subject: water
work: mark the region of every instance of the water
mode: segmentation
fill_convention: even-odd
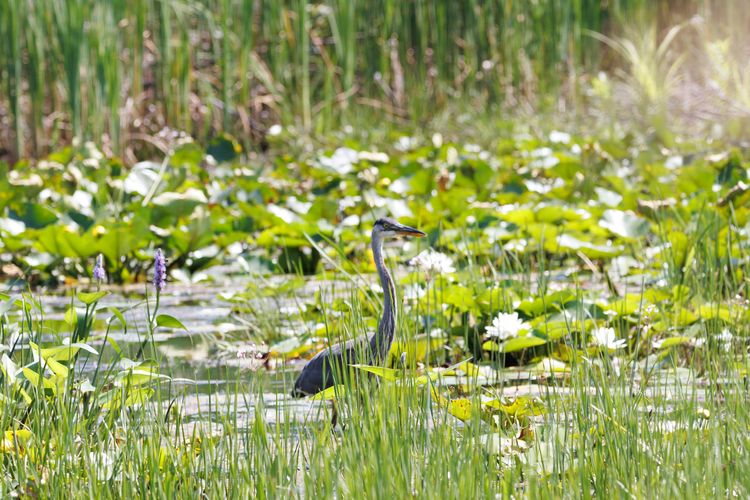
[[[296,375],[304,364],[304,360],[270,361],[266,355],[268,348],[257,333],[259,317],[274,321],[278,328],[289,330],[299,329],[301,320],[278,312],[284,308],[294,309],[302,301],[309,300],[318,290],[328,290],[333,295],[346,296],[352,284],[311,279],[300,281],[283,293],[266,295],[262,290],[282,288],[297,277],[273,276],[254,286],[260,293],[244,296],[241,302],[235,303],[230,299],[254,287],[245,280],[227,279],[220,283],[188,284],[171,283],[160,297],[159,313],[173,316],[185,324],[188,330],[157,328],[152,339],[162,365],[162,371],[173,378],[168,382],[173,399],[168,404],[177,405],[188,425],[215,425],[213,414],[230,414],[240,426],[249,424],[261,410],[264,420],[271,424],[285,421],[301,424],[326,418],[326,402],[293,399],[287,395]],[[99,371],[119,370],[114,350],[104,343],[106,320],[113,315],[106,308],[115,307],[122,311],[128,324],[126,331],[115,321],[107,336],[122,349],[124,356],[133,358],[147,338],[147,320],[145,302],[145,284],[107,288],[111,293],[100,301],[93,334],[88,343],[98,349],[104,348]],[[554,396],[571,396],[575,390],[565,384],[565,374],[543,374],[520,368],[504,370],[494,377],[481,376],[471,381],[465,377],[447,376],[441,378],[442,385],[475,384],[494,387],[499,394],[511,400],[520,396],[544,399]],[[699,403],[707,399],[707,388],[694,383],[694,375],[687,369],[660,372],[643,384],[639,373],[634,377],[632,397],[662,398],[668,401],[684,398],[687,393]],[[45,312],[45,321],[54,326],[45,330],[44,341],[54,344],[70,333],[64,321],[65,313],[71,302],[72,289],[62,289],[52,293],[36,295]],[[98,357],[83,352],[77,365],[85,377],[93,377]],[[599,390],[593,386],[588,389],[593,393]]]

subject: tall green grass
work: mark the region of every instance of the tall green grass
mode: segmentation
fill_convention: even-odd
[[[105,138],[113,153],[130,143],[130,133],[154,134],[165,126],[186,131],[202,140],[224,130],[249,141],[271,122],[294,123],[309,131],[324,131],[340,123],[352,106],[380,109],[395,117],[422,118],[460,96],[510,104],[554,99],[562,85],[568,91],[577,77],[599,67],[601,46],[586,30],[617,35],[617,19],[628,19],[635,11],[662,19],[673,1],[619,0],[607,3],[596,0],[517,2],[506,0],[454,2],[351,1],[261,0],[120,1],[82,0],[52,0],[46,3],[9,0],[0,3],[0,36],[5,50],[0,51],[0,79],[9,120],[4,136],[13,139],[5,146],[16,157],[48,153],[61,141]],[[688,14],[699,11],[717,26],[742,14],[733,0],[725,6],[703,0],[682,8]]]
[[[435,404],[426,385],[382,383],[362,377],[356,387],[340,395],[337,404],[340,427],[330,428],[330,406],[301,402],[297,410],[281,395],[275,403],[267,392],[269,380],[261,373],[230,380],[221,391],[210,387],[199,411],[189,408],[194,387],[155,383],[151,402],[106,411],[93,406],[96,394],[112,384],[111,373],[94,380],[97,392],[91,397],[74,390],[50,397],[34,386],[28,388],[34,402],[25,407],[10,384],[3,383],[0,410],[0,495],[8,496],[116,498],[136,496],[295,498],[354,496],[361,498],[473,498],[671,497],[687,492],[696,497],[745,497],[750,489],[749,435],[750,403],[744,381],[723,370],[728,360],[721,351],[709,350],[704,381],[679,377],[676,366],[641,371],[634,384],[629,369],[616,373],[609,357],[572,363],[572,373],[563,379],[536,380],[544,413],[532,418],[507,419],[491,426],[478,415],[461,423]],[[44,326],[36,308],[20,327],[36,341]],[[533,446],[527,451],[512,450],[516,447]],[[13,436],[22,429],[31,434]]]

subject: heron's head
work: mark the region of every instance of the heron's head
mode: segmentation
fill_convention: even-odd
[[[378,237],[382,238],[387,237],[396,237],[400,236],[415,237],[423,237],[427,235],[424,232],[402,224],[391,218],[380,218],[374,224],[372,233],[373,237]]]

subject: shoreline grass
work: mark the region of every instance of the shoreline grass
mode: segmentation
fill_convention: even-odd
[[[105,2],[96,0],[51,1],[49,10],[34,2],[9,0],[0,6],[0,37],[9,49],[0,55],[0,85],[4,89],[7,123],[2,124],[2,145],[8,158],[42,157],[61,143],[103,141],[106,151],[136,159],[132,141],[177,129],[205,143],[224,132],[236,136],[248,150],[262,143],[271,124],[295,125],[305,134],[325,134],[354,121],[364,112],[377,119],[424,123],[435,112],[458,102],[505,110],[584,109],[597,104],[589,98],[599,87],[595,77],[599,69],[628,71],[632,60],[617,61],[590,32],[617,37],[627,20],[642,19],[661,37],[665,28],[699,15],[703,21],[686,40],[681,50],[704,53],[716,67],[704,80],[727,74],[717,85],[725,98],[746,107],[747,80],[742,73],[727,73],[721,68],[741,61],[747,17],[738,0],[722,3],[706,0],[676,9],[673,1],[617,0],[604,8],[599,0],[543,1],[532,4],[504,0],[444,4],[440,2],[270,2],[259,0],[206,0],[172,3],[151,0]],[[730,40],[737,50],[722,51],[718,41]],[[644,51],[654,41],[632,39]],[[714,45],[690,47],[692,37]],[[646,62],[651,54],[639,51],[636,62]]]

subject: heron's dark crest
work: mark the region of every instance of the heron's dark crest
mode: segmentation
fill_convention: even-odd
[[[314,394],[332,386],[336,377],[341,377],[350,365],[359,363],[382,364],[388,355],[395,332],[397,307],[395,288],[392,278],[385,265],[382,253],[383,239],[401,236],[420,237],[427,236],[424,232],[402,224],[392,218],[381,218],[374,223],[371,238],[371,246],[376,266],[384,293],[384,302],[383,313],[379,323],[377,332],[368,337],[364,336],[342,343],[336,344],[317,353],[305,366],[296,381],[291,395],[298,397]]]

